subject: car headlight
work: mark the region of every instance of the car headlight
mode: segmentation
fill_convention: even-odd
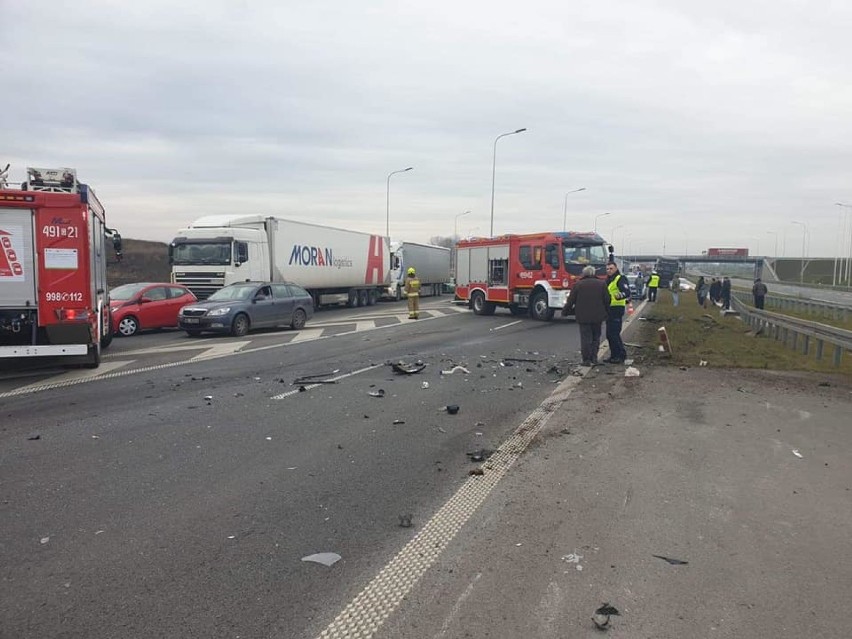
[[[207,316],[222,316],[227,314],[231,311],[230,307],[224,307],[220,308],[214,309],[208,312]]]

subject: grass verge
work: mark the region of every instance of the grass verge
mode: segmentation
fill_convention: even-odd
[[[657,302],[646,304],[638,321],[637,341],[643,346],[642,352],[647,361],[657,364],[671,364],[681,366],[698,366],[700,361],[706,361],[708,366],[716,368],[748,368],[778,370],[799,370],[852,375],[852,353],[845,352],[840,367],[835,367],[832,362],[832,351],[827,348],[822,361],[816,361],[813,352],[807,356],[786,346],[781,342],[762,336],[755,336],[747,325],[734,315],[721,316],[717,307],[705,309],[697,305],[694,295],[680,294],[680,306],[673,307],[670,291],[664,290],[660,294]],[[656,349],[659,343],[658,329],[665,325],[672,347],[673,354],[661,353]]]

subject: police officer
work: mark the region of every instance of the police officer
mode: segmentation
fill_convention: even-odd
[[[609,262],[606,267],[607,277],[606,281],[610,299],[606,324],[606,334],[610,351],[610,358],[604,361],[613,364],[623,364],[627,356],[627,352],[621,337],[622,324],[627,303],[630,298],[629,282],[622,275],[614,262]]]
[[[419,319],[419,306],[420,282],[416,275],[415,269],[411,266],[407,271],[407,275],[405,282],[404,289],[407,295],[409,315],[409,319]]]
[[[660,277],[655,269],[651,274],[648,284],[649,293],[648,296],[649,301],[655,302],[657,299],[657,294],[660,281]]]

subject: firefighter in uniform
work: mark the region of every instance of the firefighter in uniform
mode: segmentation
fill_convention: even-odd
[[[419,319],[419,308],[420,282],[416,275],[415,269],[411,266],[407,271],[407,275],[405,282],[404,289],[407,295],[409,315],[409,319]]]
[[[615,262],[609,262],[606,267],[607,277],[606,281],[610,299],[606,324],[606,336],[609,344],[610,358],[604,361],[613,364],[623,364],[627,356],[627,352],[621,337],[622,324],[627,303],[630,298],[629,285],[626,278],[622,276]]]
[[[659,285],[660,281],[660,277],[656,271],[652,271],[652,273],[649,279],[648,286],[649,291],[648,300],[651,301],[656,302]]]

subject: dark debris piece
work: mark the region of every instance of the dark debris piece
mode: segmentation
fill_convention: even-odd
[[[37,433],[35,433],[28,436],[27,439],[28,440],[32,441],[39,440],[41,439],[41,435]]]
[[[425,363],[419,361],[413,364],[407,364],[402,361],[390,364],[394,372],[400,374],[410,375],[419,373],[426,367]]]
[[[481,462],[486,460],[493,455],[494,451],[489,449],[480,449],[475,451],[466,453],[466,454],[471,462]]]
[[[652,556],[659,559],[663,560],[667,562],[671,565],[688,565],[688,561],[681,560],[664,556],[658,555],[653,554]]]
[[[608,603],[605,603],[596,610],[592,620],[598,630],[604,631],[609,629],[611,620],[610,616],[619,616],[620,612],[613,606]]]
[[[414,516],[410,513],[406,514],[399,514],[399,526],[405,528],[409,528],[413,526],[412,520]]]

